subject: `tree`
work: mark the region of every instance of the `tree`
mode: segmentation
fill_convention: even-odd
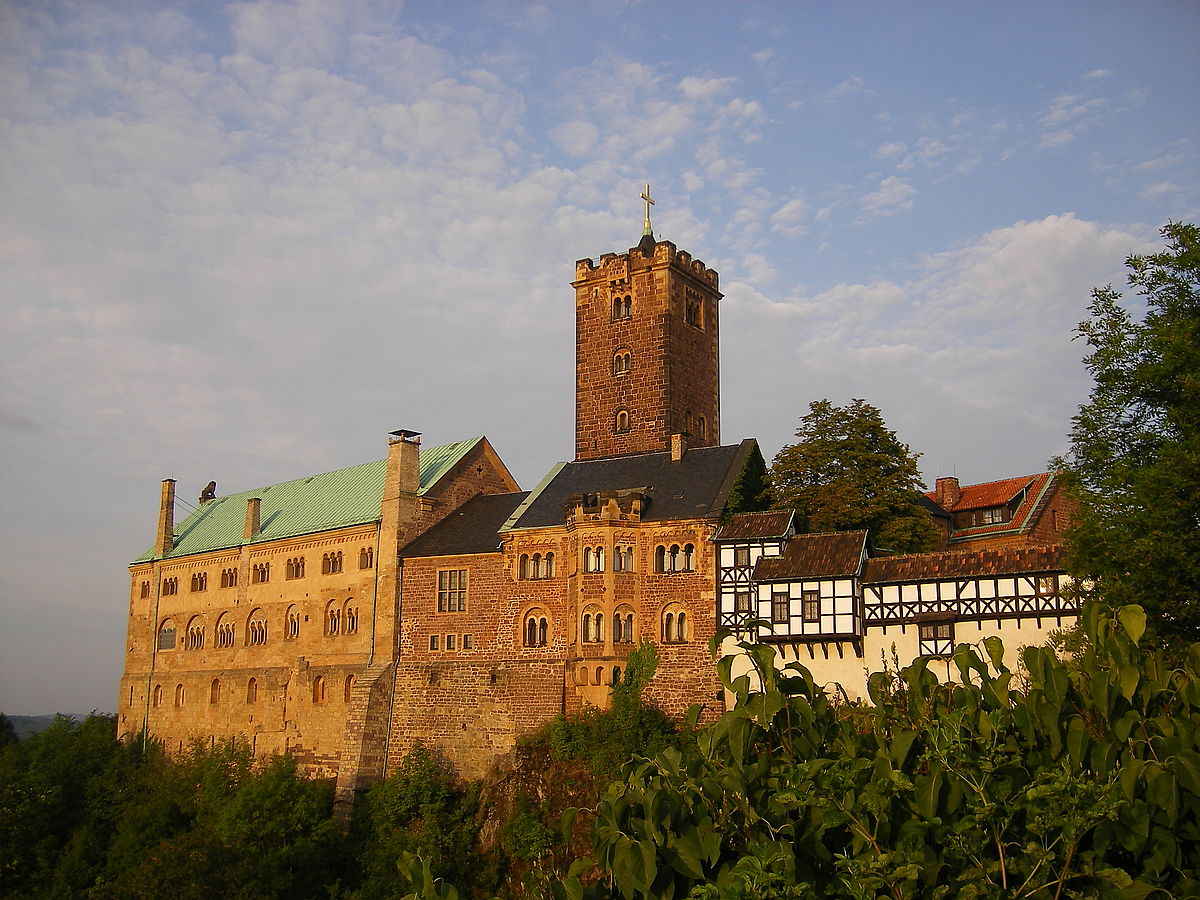
[[[1116,605],[1139,602],[1147,611],[1160,639],[1171,642],[1200,640],[1200,291],[1200,229],[1191,224],[1169,223],[1161,231],[1168,248],[1160,253],[1127,257],[1128,281],[1144,299],[1145,309],[1136,318],[1122,302],[1122,295],[1110,286],[1093,289],[1088,319],[1077,328],[1092,350],[1084,362],[1094,381],[1090,397],[1074,418],[1068,457],[1059,461],[1080,501],[1079,515],[1068,535],[1070,568],[1089,583],[1088,593]]]
[[[921,480],[916,461],[920,458],[885,425],[879,409],[859,398],[840,408],[827,400],[813,401],[796,434],[798,442],[784,447],[776,457],[770,471],[776,508],[795,508],[801,529],[812,532],[866,529],[871,547],[903,552],[922,552],[937,546],[937,531],[929,512],[921,505]]]

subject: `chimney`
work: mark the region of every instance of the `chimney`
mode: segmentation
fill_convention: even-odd
[[[388,481],[394,480],[398,492],[414,495],[420,490],[420,433],[402,429],[391,433],[396,439],[389,441],[388,472]]]
[[[174,479],[164,479],[162,483],[159,515],[155,545],[155,557],[165,557],[173,548],[174,510],[175,488],[176,483]]]
[[[688,447],[687,440],[688,435],[685,433],[676,433],[671,435],[671,458],[672,462],[677,462],[681,460],[687,451]]]
[[[251,537],[259,531],[261,524],[261,498],[255,497],[247,499],[247,504],[245,521],[243,539],[248,541]]]
[[[935,488],[935,502],[944,509],[951,510],[958,502],[961,496],[960,486],[957,477],[950,476],[937,478]]]

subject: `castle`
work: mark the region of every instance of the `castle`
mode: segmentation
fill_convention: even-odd
[[[117,709],[121,736],[147,731],[175,750],[192,741],[245,736],[257,752],[289,751],[309,774],[336,779],[341,799],[385,776],[417,742],[439,748],[466,777],[478,777],[523,734],[583,706],[605,707],[629,651],[645,640],[658,645],[659,665],[645,696],[673,715],[698,702],[717,712],[724,701],[709,644],[719,627],[774,646],[781,665],[796,658],[852,696],[864,694],[865,672],[894,650],[904,663],[921,655],[944,660],[955,642],[1000,634],[1011,654],[1073,620],[1077,610],[1058,588],[1064,575],[1056,536],[1071,510],[1052,474],[965,487],[944,478],[927,498],[948,549],[918,556],[869,558],[864,533],[799,535],[789,511],[756,511],[747,497],[765,465],[754,439],[721,445],[718,362],[719,282],[717,273],[650,230],[648,190],[645,231],[636,248],[576,262],[576,447],[574,461],[556,464],[530,492],[521,490],[484,436],[426,448],[415,431],[392,432],[385,459],[226,496],[209,486],[195,511],[175,522],[175,481],[163,481],[155,544],[131,563],[127,653]]]

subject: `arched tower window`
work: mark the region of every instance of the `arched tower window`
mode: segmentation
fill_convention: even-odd
[[[614,422],[614,430],[618,433],[626,433],[630,431],[630,417],[628,411],[624,410],[620,410],[616,414]]]

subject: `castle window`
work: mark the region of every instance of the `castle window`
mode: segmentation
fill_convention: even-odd
[[[429,640],[429,648],[431,651],[435,651],[439,650],[439,642],[440,636],[436,634],[431,634]]]
[[[228,568],[221,571],[220,588],[229,588],[237,586],[238,569],[234,568]]]
[[[552,552],[546,554],[544,561],[544,578],[553,578],[555,574],[555,569],[554,565],[555,561],[555,556]]]
[[[584,550],[584,573],[598,573],[604,571],[604,547],[586,547]]]
[[[655,572],[664,574],[667,570],[667,552],[665,546],[659,545],[655,551]]]
[[[612,373],[614,376],[627,375],[631,370],[631,353],[627,351],[615,353],[612,360]]]
[[[323,676],[317,676],[313,681],[312,685],[313,703],[321,703],[325,701],[325,682]]]
[[[359,612],[358,607],[348,600],[344,608],[344,613],[345,633],[350,634],[357,634],[359,623]]]
[[[530,559],[529,554],[522,554],[519,559],[518,574],[518,578],[521,580],[525,580],[531,578]]]
[[[353,687],[355,683],[355,676],[352,674],[346,677],[344,685],[343,700],[348,704],[351,700]]]
[[[327,636],[331,636],[339,634],[341,630],[341,611],[336,601],[331,601],[327,606],[325,617],[325,632]]]
[[[918,626],[919,652],[921,656],[949,656],[953,653],[954,637],[954,627],[952,622],[943,621],[920,624]]]
[[[337,551],[332,553],[327,553],[323,555],[322,564],[322,574],[335,574],[343,572],[343,555],[341,551]]]
[[[438,572],[438,589],[437,608],[439,612],[465,612],[467,608],[467,593],[468,579],[467,570],[463,569],[456,570],[442,570]]]
[[[267,624],[265,616],[261,609],[254,609],[248,617],[246,631],[246,642],[248,646],[258,646],[265,645],[267,641]]]
[[[540,609],[534,609],[526,614],[522,631],[522,642],[525,647],[546,646],[548,639],[548,619]]]
[[[752,611],[752,594],[749,592],[739,592],[735,594],[735,611],[748,613]]]
[[[359,559],[359,569],[370,569],[374,567],[374,553],[373,548],[365,547],[360,550]]]
[[[737,567],[748,567],[750,564],[750,551],[749,547],[736,547],[734,550],[734,565]]]
[[[682,571],[694,571],[695,567],[695,549],[693,544],[689,543],[684,545],[682,559]]]
[[[579,684],[587,685],[589,681],[589,669],[585,666],[581,666],[577,673],[577,680]]]
[[[697,432],[699,440],[707,440],[707,425],[705,416],[702,415],[698,417]]]
[[[597,666],[595,670],[595,683],[599,685],[600,684],[604,684],[604,670],[602,666]]]
[[[297,557],[288,559],[286,564],[285,579],[290,580],[304,577],[305,573],[305,557]]]
[[[473,648],[473,634],[467,633],[462,635],[462,649],[467,650]]]
[[[614,431],[618,433],[626,433],[630,431],[630,419],[629,414],[625,409],[617,412],[614,422]]]
[[[199,592],[206,591],[207,587],[207,573],[200,572],[191,574],[191,584],[190,588],[191,592]]]
[[[161,683],[154,686],[153,697],[153,707],[161,707],[163,699],[163,691]]]
[[[215,630],[217,648],[223,649],[233,647],[235,638],[235,626],[228,614],[222,614],[217,622]]]
[[[186,632],[186,649],[191,650],[203,649],[204,643],[204,633],[202,621],[199,617],[193,617],[189,623]]]
[[[252,568],[252,583],[257,584],[268,583],[270,575],[270,563],[268,562],[254,564]]]
[[[532,567],[532,577],[535,579],[539,579],[543,577],[542,566],[542,557],[540,553],[538,554],[534,554],[531,561]]]
[[[613,643],[634,643],[634,632],[633,625],[634,621],[633,613],[626,607],[616,611],[613,620]]]
[[[803,592],[803,621],[807,623],[819,623],[820,619],[820,595],[818,591],[806,591]]]
[[[160,627],[158,635],[157,648],[160,651],[165,651],[174,650],[176,646],[176,625],[172,619],[166,619]]]
[[[616,572],[630,572],[634,571],[634,552],[632,547],[622,547],[618,546],[614,548],[613,563],[613,570]]]
[[[662,639],[664,643],[686,643],[690,637],[686,612],[675,603],[671,603],[666,609],[662,618]]]
[[[602,613],[594,613],[589,611],[585,613],[582,619],[582,627],[581,631],[583,643],[602,643],[604,640],[604,617]]]
[[[185,687],[181,684],[177,684],[175,690],[175,698],[174,705],[177,707],[182,707],[185,702]]]
[[[174,595],[178,593],[178,579],[174,577],[163,579],[161,593],[164,596]]]
[[[447,634],[445,637],[445,645],[447,650],[455,650],[456,646],[457,636],[454,634]]]
[[[219,679],[213,679],[210,686],[210,696],[209,700],[210,704],[219,704],[220,700],[220,683]]]
[[[256,703],[258,695],[258,686],[256,678],[251,677],[247,683],[247,687],[246,700],[247,704],[252,704]]]
[[[300,617],[298,609],[294,604],[287,609],[285,617],[285,628],[284,637],[288,640],[294,640],[298,638],[300,631]]]
[[[788,592],[772,592],[772,622],[776,624],[783,624],[789,622],[789,612],[790,596]]]
[[[150,583],[147,581],[142,581],[140,587],[140,598],[148,598],[150,595]]]
[[[632,310],[632,299],[630,295],[612,297],[612,319],[615,321],[630,318]]]
[[[700,300],[693,300],[689,299],[686,304],[685,315],[687,324],[703,329],[703,319],[702,306]]]

